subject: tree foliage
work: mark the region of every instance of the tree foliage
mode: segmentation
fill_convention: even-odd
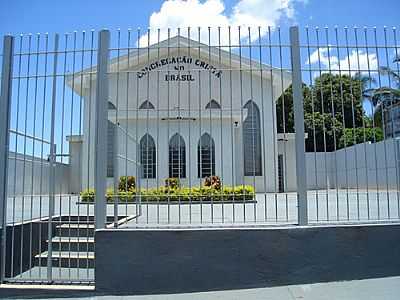
[[[365,142],[375,142],[383,140],[383,132],[382,128],[377,127],[373,128],[345,128],[344,133],[341,137],[339,141],[339,148],[342,148]]]
[[[305,132],[309,135],[306,141],[306,151],[333,151],[344,147],[344,142],[349,134],[347,129],[358,128],[356,136],[361,129],[371,129],[371,122],[365,122],[365,117],[363,107],[364,95],[363,95],[365,83],[361,78],[344,75],[336,75],[326,73],[315,79],[313,86],[303,85]],[[289,132],[294,132],[294,119],[292,87],[290,86],[277,101],[276,109],[277,119],[277,127],[278,133]]]

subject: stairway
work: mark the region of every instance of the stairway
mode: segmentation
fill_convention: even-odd
[[[85,269],[90,268],[94,268],[94,225],[93,221],[89,221],[76,220],[66,223],[56,224],[55,231],[56,236],[52,238],[52,257],[53,267],[57,268],[80,268]],[[35,266],[47,266],[48,251],[45,251],[35,256]]]
[[[63,216],[53,218],[53,238],[51,239],[52,251],[51,255],[52,263],[52,277],[55,281],[82,283],[80,282],[94,282],[95,253],[95,241],[94,236],[95,228],[93,216]],[[47,262],[49,255],[48,246],[50,241],[46,240],[46,246],[42,245],[42,252],[32,257],[32,268],[20,275],[20,278],[24,278],[28,279],[34,278],[47,280]],[[107,226],[111,226],[111,224],[115,219],[111,216],[107,216]],[[120,216],[119,219],[125,219],[125,216]]]

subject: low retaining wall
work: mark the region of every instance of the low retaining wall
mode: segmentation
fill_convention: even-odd
[[[136,229],[102,230],[96,231],[96,265],[95,274],[97,290],[112,293],[131,294],[177,293],[182,292],[233,289],[356,279],[400,275],[400,224],[392,225],[367,225],[269,228],[167,229]]]

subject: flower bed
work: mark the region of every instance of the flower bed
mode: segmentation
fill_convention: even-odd
[[[224,201],[228,202],[237,201],[253,201],[255,198],[255,192],[254,187],[248,185],[230,186],[222,186],[219,176],[212,176],[205,178],[203,186],[195,187],[182,187],[178,178],[169,178],[165,179],[165,185],[157,188],[152,188],[136,190],[136,181],[134,176],[122,176],[119,181],[118,192],[115,194],[113,189],[107,189],[106,196],[107,202],[113,203],[115,198],[122,202],[135,202],[136,198],[140,195],[142,200],[146,202],[169,202],[173,201],[186,202],[219,201]],[[80,193],[82,202],[93,203],[95,198],[95,189],[86,189]]]
[[[113,203],[114,199],[118,197],[119,202],[135,202],[137,196],[141,195],[142,201],[155,202],[182,201],[182,202],[221,201],[219,202],[225,201],[229,202],[234,201],[253,201],[255,198],[255,192],[253,187],[248,185],[241,185],[232,187],[226,186],[218,190],[207,186],[188,188],[190,187],[182,187],[172,188],[164,187],[144,189],[140,189],[140,192],[133,189],[129,191],[120,191],[116,195],[112,189],[108,189],[106,195],[107,202]],[[94,202],[95,196],[95,189],[88,189],[81,192],[81,201],[89,203]]]

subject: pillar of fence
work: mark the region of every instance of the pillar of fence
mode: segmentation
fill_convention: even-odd
[[[1,266],[0,282],[3,282],[5,276],[6,240],[6,226],[7,222],[6,218],[7,202],[7,173],[8,165],[9,143],[9,129],[10,123],[11,103],[12,81],[12,67],[14,43],[14,37],[5,35],[3,43],[3,60],[1,77],[0,114],[0,203],[1,237],[1,256],[0,260]]]
[[[304,116],[303,97],[302,88],[301,65],[301,60],[299,40],[299,31],[297,26],[296,26],[290,28],[291,59],[292,67],[292,81],[293,99],[294,111],[295,139],[296,161],[296,179],[297,187],[298,209],[298,219],[299,225],[307,225],[308,222],[307,193],[306,164],[305,157],[305,145],[304,122]]]
[[[110,38],[110,32],[107,30],[103,30],[99,32],[98,46],[97,69],[96,88],[95,111],[95,156],[95,222],[96,229],[106,228],[106,197],[107,159],[107,145],[108,105],[108,73],[109,50]]]

